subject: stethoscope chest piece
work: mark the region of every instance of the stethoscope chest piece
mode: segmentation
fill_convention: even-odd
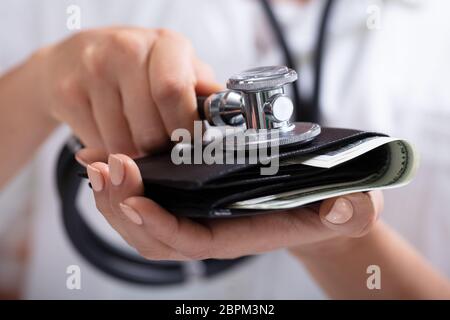
[[[286,87],[297,80],[298,76],[295,71],[284,66],[268,66],[247,70],[231,77],[226,84],[228,90],[210,95],[199,107],[204,109],[199,111],[212,126],[232,126],[240,129],[226,137],[224,145],[226,150],[239,150],[277,145],[281,146],[306,143],[315,138],[320,132],[320,125],[312,123],[290,122],[294,111],[294,104],[286,92]]]

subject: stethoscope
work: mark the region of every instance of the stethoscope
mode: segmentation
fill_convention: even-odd
[[[297,68],[279,22],[276,17],[268,0],[260,0],[263,10],[272,27],[279,46],[282,50],[287,67],[268,67],[252,69],[231,77],[227,84],[228,90],[198,99],[200,117],[213,125],[225,125],[244,126],[248,128],[276,130],[278,139],[283,143],[306,143],[320,133],[320,107],[320,101],[323,54],[325,49],[328,22],[335,0],[326,0],[321,17],[315,49],[316,54],[314,64],[314,85],[311,99],[305,99],[300,93],[298,86],[293,86],[293,102],[285,93],[286,86],[297,80]],[[75,160],[74,154],[80,147],[76,140],[71,139],[62,149],[57,165],[57,185],[61,202],[62,219],[67,235],[78,253],[99,270],[117,279],[140,285],[162,285],[179,284],[188,280],[192,274],[191,264],[165,261],[160,262],[147,260],[132,252],[119,249],[103,239],[93,231],[83,218],[76,205],[77,196],[83,179],[78,174],[84,170]],[[231,269],[249,258],[244,257],[233,260],[215,260],[211,259],[198,262],[197,270],[201,270],[201,277],[209,278]],[[302,119],[310,122],[296,126],[291,119]],[[239,147],[233,144],[233,148]]]

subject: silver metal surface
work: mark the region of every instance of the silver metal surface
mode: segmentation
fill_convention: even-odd
[[[242,97],[240,93],[233,91],[223,91],[211,95],[206,99],[205,103],[206,107],[205,110],[205,114],[206,118],[210,124],[217,126],[222,126],[227,125],[236,126],[243,125],[245,121],[244,117],[242,113]]]
[[[251,69],[235,75],[228,80],[227,85],[228,91],[221,92],[211,95],[205,102],[205,116],[209,123],[215,126],[221,126],[230,125],[235,127],[240,126],[245,129],[234,135],[234,139],[226,139],[225,144],[226,149],[239,150],[251,148],[255,146],[271,144],[285,145],[290,144],[297,144],[308,142],[320,133],[320,126],[312,123],[290,123],[294,110],[294,106],[291,99],[285,93],[285,87],[298,79],[296,71],[284,66],[271,66]]]
[[[288,103],[288,98],[285,94],[285,86],[297,80],[298,77],[295,71],[284,66],[270,66],[268,67],[261,67],[248,70],[233,76],[227,81],[227,88],[234,91],[239,91],[242,96],[242,107],[247,129],[268,129],[279,128],[285,126],[289,126],[289,120],[293,113],[293,107],[292,102]]]
[[[259,130],[254,131],[250,130],[239,132],[232,136],[226,136],[224,143],[224,147],[227,151],[256,149],[260,147],[265,147],[269,148],[274,146],[297,145],[303,144],[311,141],[320,134],[321,128],[318,124],[303,122],[291,123],[288,130],[281,129]]]
[[[285,126],[284,123],[288,122],[291,118],[294,110],[294,106],[291,99],[287,96],[283,94],[277,94],[272,96],[269,100],[264,106],[264,112],[269,120],[269,123],[273,125],[274,128],[279,128],[277,127]]]
[[[250,69],[235,75],[230,78],[227,83],[227,88],[231,90],[240,91],[254,91],[269,90],[273,88],[281,87],[292,82],[296,81],[298,77],[295,71],[285,66],[268,66],[264,67],[261,67]]]

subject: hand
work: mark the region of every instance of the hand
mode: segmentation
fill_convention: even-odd
[[[116,154],[109,157],[108,163],[96,162],[88,166],[88,175],[93,188],[97,207],[114,229],[133,247],[144,257],[153,260],[178,260],[225,259],[266,252],[281,248],[294,248],[307,251],[319,243],[336,243],[336,239],[348,239],[365,235],[375,223],[383,205],[382,192],[359,193],[347,195],[339,198],[325,200],[316,208],[303,208],[276,213],[229,219],[211,219],[200,223],[184,217],[178,217],[170,213],[151,200],[143,197],[143,183],[137,166],[132,159],[124,155]],[[89,150],[84,150],[85,156],[89,155]]]
[[[206,94],[219,90],[220,86],[215,82],[211,69],[197,58],[189,41],[179,34],[166,30],[153,30],[133,28],[108,28],[82,32],[59,44],[41,50],[34,59],[41,68],[43,76],[39,89],[45,97],[46,102],[42,107],[43,112],[56,121],[68,124],[86,147],[93,148],[103,153],[105,160],[107,154],[120,152],[133,156],[142,155],[164,147],[169,141],[168,137],[175,128],[191,128],[197,116],[196,93]]]

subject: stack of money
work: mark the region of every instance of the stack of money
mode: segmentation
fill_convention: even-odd
[[[228,207],[238,209],[272,210],[294,208],[328,198],[355,192],[364,192],[379,189],[393,188],[403,186],[411,181],[418,167],[418,158],[417,153],[411,144],[407,141],[389,137],[370,137],[345,146],[337,149],[328,150],[324,153],[310,155],[307,157],[297,157],[293,159],[285,160],[280,163],[281,167],[285,166],[304,165],[313,167],[330,169],[362,156],[373,150],[383,147],[388,149],[388,158],[385,165],[379,171],[359,180],[342,183],[336,183],[322,184],[316,187],[299,188],[299,189],[237,202]]]

